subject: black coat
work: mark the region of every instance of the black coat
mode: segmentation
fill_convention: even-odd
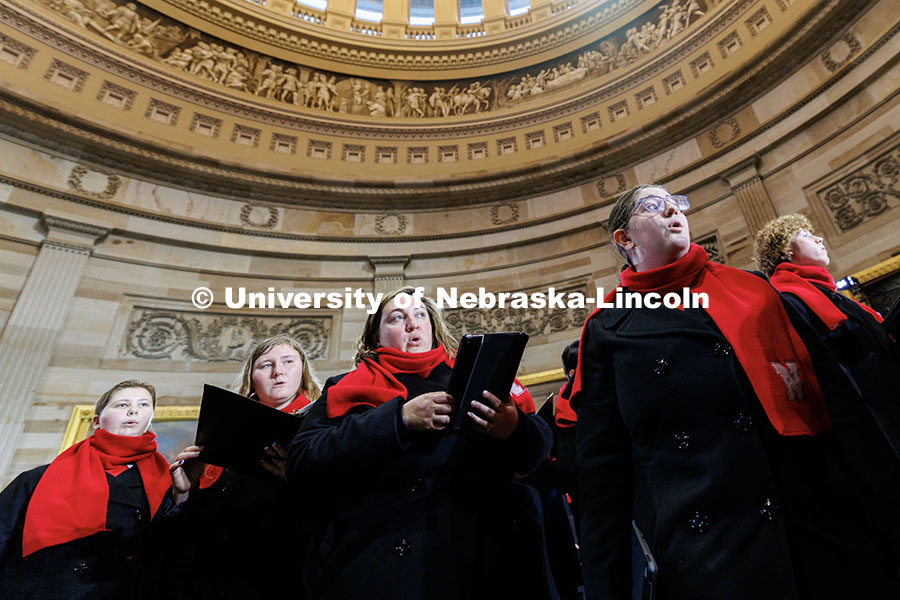
[[[852,379],[862,398],[861,404],[845,403],[845,412],[855,412],[851,425],[855,430],[844,442],[845,453],[852,462],[849,467],[856,483],[862,491],[867,514],[886,551],[894,554],[896,564],[900,565],[900,457],[900,361],[896,345],[877,321],[853,301],[835,292],[816,286],[819,291],[847,316],[847,321],[831,331],[800,298],[790,293],[782,294],[788,303],[808,322]]]
[[[213,600],[237,600],[270,599],[281,597],[286,587],[290,591],[290,599],[304,599],[302,579],[300,573],[303,558],[309,543],[310,521],[315,517],[306,508],[301,491],[294,490],[285,482],[262,471],[256,476],[225,469],[215,483],[208,488],[193,490],[184,506],[176,558],[170,562],[175,565],[174,580],[175,598]]]
[[[160,581],[160,570],[166,549],[165,540],[168,528],[177,525],[177,510],[166,496],[151,524],[149,506],[138,470],[132,467],[116,477],[107,474],[110,491],[106,525],[109,530],[61,544],[44,548],[22,559],[22,535],[27,507],[35,488],[46,469],[46,465],[19,474],[0,495],[0,596],[5,600],[58,600],[81,599],[89,600],[152,599],[158,597],[165,584]]]
[[[543,543],[539,506],[533,489],[513,482],[513,472],[524,474],[535,468],[548,453],[551,441],[548,426],[535,416],[519,413],[519,425],[509,440],[502,442],[471,432],[410,433],[402,422],[399,396],[373,409],[362,408],[333,420],[325,415],[328,387],[340,378],[332,378],[292,444],[288,466],[290,477],[318,491],[324,525],[316,533],[305,571],[311,598],[344,599],[430,600],[510,597],[524,600],[555,598]],[[397,376],[412,398],[429,391],[446,390],[450,369],[440,364],[426,379],[402,374]]]
[[[582,506],[581,533],[586,599],[623,599],[632,597],[632,517],[643,532],[659,566],[657,599],[722,598],[748,600],[820,597],[867,597],[887,579],[869,538],[860,529],[861,502],[835,456],[833,434],[784,438],[772,429],[730,345],[702,309],[606,309],[589,319],[582,342],[583,390],[574,403],[578,415],[577,452]],[[829,389],[831,376],[817,368],[822,386]],[[835,391],[845,394],[849,386],[834,378]],[[812,359],[828,357],[819,343]],[[807,331],[803,341],[816,337]]]

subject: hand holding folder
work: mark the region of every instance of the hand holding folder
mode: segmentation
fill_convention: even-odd
[[[524,333],[490,333],[482,335],[466,335],[461,340],[448,386],[447,392],[457,400],[458,404],[453,429],[460,429],[472,422],[466,418],[473,400],[484,402],[482,393],[486,390],[504,402],[507,401],[529,336]]]
[[[302,419],[225,389],[206,384],[204,388],[197,428],[196,445],[204,447],[198,458],[202,462],[253,474],[260,474],[264,472],[259,462],[273,457],[264,449],[276,442],[285,448],[289,447],[301,423]]]

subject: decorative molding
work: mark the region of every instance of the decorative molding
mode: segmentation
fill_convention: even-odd
[[[900,206],[900,143],[881,154],[841,176],[839,180],[814,192],[826,211],[829,218],[840,232],[845,232],[873,219],[886,212]]]
[[[495,307],[490,309],[480,308],[466,309],[462,308],[444,309],[442,313],[445,322],[453,335],[458,338],[466,334],[478,334],[488,332],[515,332],[522,331],[531,336],[544,335],[556,332],[582,328],[591,309],[586,308],[570,309],[546,308],[540,309],[524,308]],[[580,292],[585,297],[591,296],[594,292],[589,292],[586,285],[568,288],[558,288],[558,292],[562,294]]]
[[[232,131],[231,142],[252,147],[257,147],[262,133],[260,129],[239,124],[235,124]]]
[[[727,264],[726,258],[724,254],[721,250],[721,246],[718,235],[718,231],[696,238],[693,242],[702,247],[708,254],[711,261],[722,264]]]
[[[137,93],[134,91],[106,80],[104,80],[102,85],[96,98],[97,100],[116,107],[122,110],[130,110],[132,106]]]
[[[273,207],[263,207],[246,204],[241,207],[239,219],[241,224],[245,226],[250,227],[272,230],[277,228],[280,218],[280,214],[279,210]]]
[[[108,200],[114,198],[122,183],[122,179],[117,175],[94,169],[90,169],[81,165],[76,165],[71,171],[67,180],[68,187],[73,190],[101,200]]]
[[[375,231],[382,235],[399,235],[405,233],[408,225],[408,216],[400,214],[382,214],[375,217]]]
[[[89,74],[85,71],[54,58],[53,58],[44,76],[46,80],[59,85],[74,92],[80,92]]]
[[[327,358],[330,340],[331,317],[316,317],[250,316],[167,310],[135,306],[128,318],[128,325],[119,354],[121,358],[191,362],[243,361],[251,347],[261,339],[285,333],[298,340],[310,360]]]
[[[709,139],[714,148],[719,149],[736,140],[740,137],[742,132],[740,124],[734,116],[729,118],[718,124],[708,132]],[[719,134],[720,128],[727,128],[728,132],[728,139],[722,139]]]
[[[19,41],[0,33],[0,59],[13,65],[19,69],[27,69],[31,61],[37,52],[35,49]]]
[[[626,179],[622,173],[616,173],[610,177],[597,181],[597,189],[601,198],[606,198],[616,196],[627,189]],[[607,183],[610,179],[614,179],[616,184],[616,189],[614,190],[607,188]]]
[[[491,221],[493,225],[500,226],[511,224],[519,221],[520,217],[520,208],[518,203],[514,202],[504,202],[491,207]]]
[[[820,58],[828,71],[833,73],[849,62],[850,59],[860,51],[862,47],[861,43],[855,34],[848,29],[835,44],[821,53]]]
[[[85,153],[85,147],[110,148],[110,156],[92,155],[91,160],[99,164],[126,165],[142,177],[158,178],[169,173],[180,173],[179,182],[191,181],[195,189],[228,196],[232,189],[244,198],[335,207],[335,200],[343,208],[367,207],[370,200],[384,193],[376,187],[312,184],[291,178],[270,177],[263,173],[220,168],[217,164],[185,160],[177,156],[161,156],[155,149],[116,141],[59,121],[44,118],[44,122],[85,140],[74,145],[62,136],[50,138],[0,124],[1,131],[28,142],[71,155]],[[595,178],[598,164],[608,171],[619,171],[633,159],[633,149],[653,141],[654,136],[673,128],[682,135],[681,130],[707,126],[718,111],[709,110],[709,102],[725,102],[728,90],[723,90],[704,102],[681,112],[661,126],[639,132],[614,148],[601,147],[591,154],[551,165],[538,177],[533,173],[520,173],[494,180],[435,186],[433,190],[398,188],[390,190],[399,207],[414,206],[418,197],[443,198],[456,205],[495,200],[508,196],[512,187],[528,189],[529,193],[557,189],[559,185],[572,186],[574,173],[583,180],[589,172]],[[794,30],[791,41],[767,54],[765,58],[732,82],[731,87],[744,85],[750,80],[759,81],[759,88],[764,89],[783,75],[787,66],[783,63],[779,69],[766,69],[774,60],[788,58],[788,63],[796,64],[802,54],[792,50],[798,40],[806,39],[812,32],[821,38],[845,22],[848,13],[839,13],[842,17],[822,24],[821,20],[836,7],[832,1]],[[797,111],[830,87],[849,71],[845,68],[811,94],[771,121],[750,133],[745,139],[762,133]],[[134,166],[121,159],[122,154],[132,153],[145,159],[162,160],[168,168]],[[854,65],[863,61],[897,33],[896,27],[851,61]],[[34,121],[34,114],[1,100],[7,110]],[[716,159],[720,153],[714,153],[695,164],[700,166]],[[291,194],[283,193],[267,186],[281,187],[289,183]],[[185,169],[203,177],[185,178]],[[7,16],[8,8],[0,5],[0,15]],[[67,51],[77,53],[80,48],[67,46]],[[223,187],[217,182],[229,182]]]

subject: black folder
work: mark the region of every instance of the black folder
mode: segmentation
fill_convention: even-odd
[[[529,336],[524,333],[491,333],[480,335],[465,335],[460,342],[447,390],[459,403],[453,429],[460,429],[472,422],[466,415],[470,408],[471,400],[482,400],[482,391],[487,390],[503,401],[507,401]]]
[[[204,447],[198,459],[202,462],[232,469],[251,474],[259,474],[265,471],[259,464],[261,459],[272,458],[264,449],[275,441],[288,448],[301,424],[302,419],[225,389],[205,384],[202,397],[195,444]]]

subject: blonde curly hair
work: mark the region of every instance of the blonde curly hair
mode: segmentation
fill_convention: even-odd
[[[813,226],[807,217],[801,214],[790,214],[771,220],[757,233],[754,244],[754,254],[753,258],[760,270],[767,276],[771,276],[778,264],[785,262],[791,262],[790,251],[792,238],[797,231],[804,229],[813,234]]]

